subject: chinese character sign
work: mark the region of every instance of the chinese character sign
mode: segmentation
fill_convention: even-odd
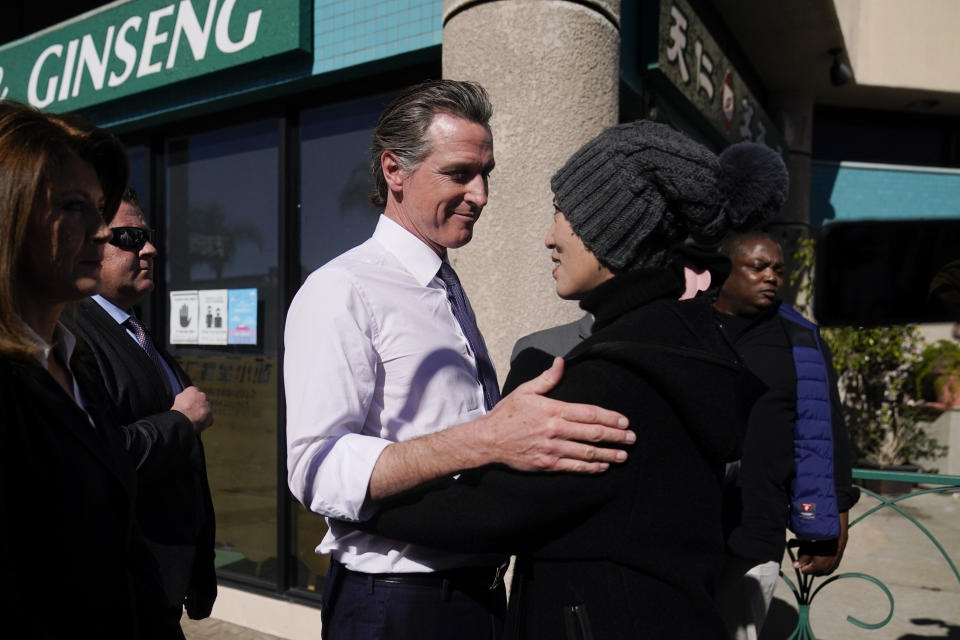
[[[779,133],[750,90],[692,9],[685,0],[661,0],[659,33],[660,39],[657,64],[653,66],[681,92],[718,133],[731,143],[747,140],[762,143],[775,149],[783,147]]]

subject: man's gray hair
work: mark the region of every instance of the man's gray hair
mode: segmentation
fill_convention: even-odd
[[[381,158],[384,152],[391,151],[395,154],[403,171],[408,173],[414,170],[430,152],[427,130],[436,114],[444,113],[478,123],[489,129],[489,121],[492,115],[492,106],[485,90],[477,83],[466,81],[442,80],[430,80],[410,87],[387,105],[380,117],[373,135],[371,150],[371,172],[375,183],[369,199],[377,206],[385,206],[387,199],[388,187],[382,171]]]

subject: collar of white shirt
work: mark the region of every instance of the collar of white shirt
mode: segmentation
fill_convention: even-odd
[[[98,304],[119,324],[123,326],[126,321],[131,315],[130,313],[113,303],[109,300],[98,294],[91,296],[91,298]]]
[[[49,360],[55,350],[60,356],[61,360],[70,376],[72,382],[75,404],[85,412],[91,425],[96,427],[93,418],[87,410],[78,383],[69,364],[76,346],[77,340],[74,334],[62,324],[58,322],[53,335],[54,341],[53,345],[47,344],[30,326],[25,323],[23,325],[31,339],[38,345],[42,347],[42,351],[37,353],[36,358],[43,368],[49,372]]]
[[[421,286],[426,286],[438,273],[442,260],[431,247],[405,228],[393,220],[381,214],[372,237],[383,246],[386,251],[393,255]]]
[[[53,336],[54,340],[54,344],[50,345],[35,332],[30,326],[25,323],[22,324],[31,338],[37,345],[42,347],[42,351],[37,353],[36,357],[38,361],[44,369],[49,371],[49,359],[55,350],[60,354],[62,362],[69,368],[69,363],[76,345],[77,340],[73,333],[58,321]]]

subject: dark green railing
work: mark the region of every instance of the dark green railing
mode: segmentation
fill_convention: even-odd
[[[927,485],[935,485],[934,488],[924,489],[893,497],[884,496],[862,487],[862,492],[878,500],[877,504],[848,524],[850,528],[879,510],[886,508],[894,510],[916,526],[931,542],[944,559],[960,584],[960,574],[954,561],[943,547],[927,528],[899,506],[900,502],[925,494],[952,491],[960,486],[960,476],[853,469],[853,479],[894,481]],[[788,640],[815,640],[809,617],[810,607],[816,595],[828,585],[840,579],[854,578],[864,580],[875,585],[886,595],[889,605],[889,611],[884,619],[873,623],[863,621],[848,615],[847,619],[851,624],[864,629],[878,629],[884,626],[894,617],[894,597],[885,584],[873,576],[857,572],[840,573],[823,579],[802,574],[799,569],[794,569],[796,583],[781,572],[781,577],[788,585],[796,598],[798,606],[798,623]],[[796,559],[792,548],[787,548],[792,562]],[[818,579],[819,583],[814,589],[814,584]]]

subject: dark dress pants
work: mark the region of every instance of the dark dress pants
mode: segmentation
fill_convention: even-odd
[[[435,585],[395,583],[348,571],[336,562],[332,562],[322,593],[322,639],[328,640],[498,640],[502,638],[506,601],[503,584],[492,590],[485,584],[465,585],[438,579]]]

